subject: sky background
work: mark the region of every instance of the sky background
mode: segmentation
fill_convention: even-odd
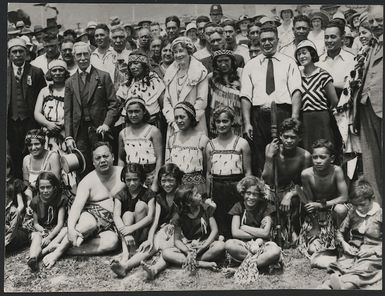
[[[63,29],[70,28],[77,28],[77,22],[81,27],[85,27],[88,21],[92,21],[108,23],[111,16],[117,16],[125,23],[136,23],[140,20],[148,19],[163,23],[166,16],[175,15],[179,16],[186,15],[194,16],[203,15],[209,16],[210,4],[115,4],[107,4],[63,3],[50,3],[59,10],[58,23],[63,25]],[[278,10],[284,7],[290,7],[295,9],[296,5],[262,5],[222,4],[223,11],[226,16],[236,19],[242,14],[246,14],[251,17],[260,14],[269,14],[270,10],[277,6]],[[36,24],[46,25],[45,18],[54,16],[54,11],[50,9],[45,12],[43,7],[33,6],[33,3],[8,3],[8,11],[22,9],[30,15],[32,26]],[[312,5],[312,9],[319,9],[320,5]]]

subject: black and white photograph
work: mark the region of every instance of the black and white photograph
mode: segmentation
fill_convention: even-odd
[[[145,3],[7,3],[7,39],[6,97],[3,101],[6,144],[4,167],[4,291],[9,293],[84,292],[263,290],[382,290],[383,119],[383,5],[365,4],[305,4]]]

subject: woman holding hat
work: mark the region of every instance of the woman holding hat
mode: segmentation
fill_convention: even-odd
[[[204,177],[206,173],[206,146],[209,139],[205,134],[195,128],[197,124],[195,108],[190,102],[178,102],[174,108],[175,120],[178,127],[179,131],[174,134],[170,138],[166,152],[166,163],[175,163],[184,173],[182,180],[182,184],[193,184],[198,188],[198,192],[202,194],[206,192],[206,181]]]
[[[127,163],[134,163],[142,165],[146,174],[145,185],[150,188],[155,192],[157,192],[157,174],[163,162],[163,149],[161,132],[157,127],[148,123],[150,119],[150,115],[146,107],[146,102],[139,96],[133,96],[127,100],[125,106],[127,127],[124,128],[119,134],[119,156],[118,165],[123,166]]]
[[[209,99],[210,103],[209,112],[209,119],[210,123],[209,130],[209,137],[212,138],[216,137],[217,133],[213,120],[213,110],[220,105],[229,106],[236,112],[236,121],[234,127],[234,133],[239,136],[242,136],[242,121],[241,104],[239,96],[241,85],[240,81],[241,73],[241,69],[237,67],[237,64],[233,52],[229,50],[219,50],[214,52],[213,57],[213,72],[208,75],[209,83]]]
[[[312,41],[315,45],[317,49],[318,56],[321,56],[325,51],[324,29],[322,28],[325,28],[328,22],[328,18],[324,13],[320,12],[315,12],[310,15],[311,22],[311,26],[312,28],[308,35],[308,40]]]
[[[186,37],[178,37],[173,41],[171,46],[174,56],[174,61],[167,69],[164,78],[166,89],[164,101],[163,113],[167,121],[168,127],[166,140],[175,132],[179,130],[175,120],[174,108],[176,104],[183,101],[191,103],[194,107],[196,112],[196,119],[198,123],[197,129],[207,134],[207,129],[205,115],[205,110],[207,105],[208,85],[207,70],[202,63],[192,56],[195,49],[194,45],[190,39]]]
[[[311,147],[314,141],[320,139],[325,139],[331,141],[335,147],[339,147],[340,135],[334,118],[330,111],[338,104],[338,98],[333,84],[333,80],[330,74],[324,70],[313,64],[320,60],[314,43],[308,40],[304,40],[298,44],[295,54],[296,59],[298,64],[304,68],[301,71],[303,92],[302,101],[302,105],[303,139],[303,146],[306,150],[311,151]]]
[[[121,85],[117,91],[116,95],[121,100],[123,107],[128,99],[134,96],[139,96],[144,100],[146,108],[150,115],[149,123],[158,127],[161,127],[161,108],[163,104],[163,96],[165,88],[164,84],[160,77],[154,72],[150,71],[150,63],[147,55],[140,51],[133,51],[128,58],[128,78],[127,82]],[[120,120],[116,125],[123,122]],[[124,118],[124,109],[122,115]]]

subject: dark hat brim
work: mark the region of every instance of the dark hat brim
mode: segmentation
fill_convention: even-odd
[[[79,163],[81,167],[80,171],[79,172],[79,173],[83,173],[85,171],[86,167],[86,161],[84,155],[80,152],[81,151],[75,148],[72,152],[75,153],[75,154],[78,159]]]

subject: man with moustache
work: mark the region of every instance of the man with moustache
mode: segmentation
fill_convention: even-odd
[[[98,24],[95,28],[95,33],[94,35],[97,48],[92,52],[91,57],[91,63],[94,67],[109,73],[112,80],[114,80],[114,73],[115,69],[114,60],[114,54],[113,49],[110,45],[110,30],[106,24]]]
[[[64,61],[66,62],[67,68],[70,73],[70,75],[72,75],[77,71],[78,67],[76,63],[75,62],[73,54],[73,47],[74,43],[70,40],[66,40],[68,41],[64,41],[61,46],[61,54]]]
[[[81,151],[85,158],[86,162],[86,169],[82,176],[86,175],[92,169],[91,156],[91,146],[98,140],[106,136],[116,121],[120,113],[118,100],[116,99],[114,87],[110,76],[105,72],[96,68],[90,64],[91,51],[89,45],[83,42],[74,43],[73,51],[76,62],[79,68],[75,74],[68,78],[65,85],[64,106],[64,111],[65,141],[70,151],[76,147]]]
[[[272,141],[271,132],[271,104],[274,100],[277,105],[277,116],[278,126],[285,119],[291,117],[298,119],[301,106],[301,97],[302,81],[300,71],[295,61],[287,56],[277,51],[278,39],[278,34],[277,29],[274,25],[266,24],[261,27],[260,40],[262,53],[249,61],[245,66],[242,74],[240,94],[244,124],[244,130],[252,141],[252,146],[251,144],[253,159],[252,167],[254,176],[261,176],[265,161],[265,146]]]
[[[38,126],[34,118],[34,111],[37,98],[40,91],[46,84],[43,71],[39,68],[33,66],[26,61],[27,49],[26,42],[20,38],[13,38],[8,41],[8,53],[9,63],[7,69],[7,95],[6,99],[7,127],[7,138],[9,146],[9,150],[13,165],[13,175],[18,178],[23,179],[22,169],[23,153],[25,137],[28,131]]]
[[[311,26],[311,22],[308,16],[304,15],[299,15],[293,18],[293,24],[294,40],[289,43],[288,44],[283,46],[279,51],[284,54],[294,59],[295,61],[295,53],[297,46],[301,41],[306,40],[310,31]]]

